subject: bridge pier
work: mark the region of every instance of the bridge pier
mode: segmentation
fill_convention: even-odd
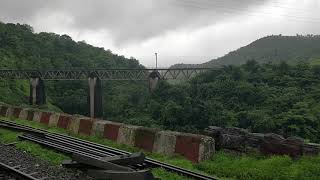
[[[44,84],[43,80],[39,78],[31,78],[30,81],[30,90],[29,103],[32,105],[42,105],[46,103],[45,87]]]
[[[88,79],[89,87],[89,91],[88,100],[90,117],[95,118],[101,118],[103,117],[102,94],[102,90],[101,81],[99,78],[95,77],[89,77]]]
[[[150,73],[148,79],[149,85],[149,89],[151,92],[155,90],[157,86],[158,82],[160,78],[160,75],[158,71],[154,71]]]

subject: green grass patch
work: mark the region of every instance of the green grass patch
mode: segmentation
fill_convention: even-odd
[[[44,148],[37,144],[31,142],[25,141],[20,141],[18,140],[18,136],[22,133],[9,130],[0,128],[0,142],[6,144],[16,142],[15,146],[19,149],[23,151],[25,151],[41,159],[49,162],[53,164],[53,165],[57,165],[61,164],[63,160],[70,159],[68,156],[61,154],[46,148]]]
[[[237,156],[226,152],[220,151],[211,160],[203,162],[197,165],[197,169],[207,172],[211,174],[215,174],[220,177],[227,177],[241,180],[258,179],[264,180],[279,179],[279,180],[294,179],[298,180],[303,179],[308,179],[313,180],[320,179],[320,156],[308,157],[301,157],[300,159],[294,160],[287,156],[265,156],[247,155]]]

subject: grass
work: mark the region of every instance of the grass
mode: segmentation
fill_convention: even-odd
[[[295,160],[287,156],[265,156],[257,154],[245,155],[236,155],[222,151],[218,151],[212,158],[198,164],[195,164],[178,155],[174,156],[167,156],[160,154],[145,152],[148,157],[161,161],[192,170],[220,177],[222,179],[226,179],[253,180],[257,179],[266,180],[277,179],[281,180],[302,179],[313,180],[320,179],[320,156],[316,156],[310,157],[306,156]],[[62,129],[56,128],[49,128],[46,126],[36,122],[21,120],[17,119],[15,122],[33,127],[45,129],[52,132],[56,132],[71,135],[86,140],[124,150],[132,152],[142,151],[139,149],[125,145],[121,145],[109,140],[91,136],[82,136],[71,134]],[[53,152],[50,150],[41,148],[41,147],[31,143],[25,142],[19,142],[16,147],[20,148],[49,161],[58,164],[62,160],[69,157]],[[173,173],[168,172],[160,168],[157,168],[152,171],[155,176],[162,179],[175,180],[181,180],[186,178]],[[15,141],[16,135],[11,131],[0,129],[0,142],[10,142]],[[40,154],[51,154],[44,157]],[[5,136],[2,135],[5,130]]]
[[[23,151],[25,151],[33,155],[38,157],[43,160],[51,162],[53,165],[57,165],[61,164],[63,160],[68,159],[70,158],[67,156],[56,152],[45,148],[42,148],[40,145],[25,141],[18,141],[18,137],[21,133],[9,130],[3,129],[0,128],[0,142],[5,144],[10,143],[16,142],[15,146],[19,149]]]

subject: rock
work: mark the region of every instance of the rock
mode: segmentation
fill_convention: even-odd
[[[302,145],[304,142],[304,140],[302,138],[294,136],[290,136],[292,137],[288,137],[285,141],[285,143],[290,144],[298,145]]]
[[[303,145],[302,154],[305,155],[318,155],[320,152],[320,144],[308,143],[307,143]]]
[[[227,149],[235,150],[240,152],[244,152],[245,150],[245,144],[246,138],[245,136],[237,135],[225,134],[221,134],[220,141],[220,148]]]
[[[254,152],[256,153],[260,151],[260,148],[264,138],[264,134],[260,133],[248,133],[247,140],[246,138],[245,145],[245,151],[248,152]]]
[[[301,143],[301,139],[294,137],[290,137],[292,138],[285,139],[281,136],[276,134],[266,134],[261,147],[261,152],[268,154],[288,155],[294,158],[298,157],[302,155],[302,150],[303,140]]]
[[[245,129],[234,127],[228,127],[222,130],[223,135],[224,134],[228,134],[240,136],[247,136],[249,132]]]
[[[294,158],[300,157],[302,155],[315,155],[320,154],[320,144],[312,144],[310,143],[306,144],[302,138],[293,136],[286,139],[282,136],[277,134],[271,133],[266,134],[258,133],[251,133],[244,129],[233,127],[224,128],[213,126],[209,126],[204,132],[205,134],[214,138],[215,139],[216,149],[222,149],[229,150],[234,152],[247,153],[254,152],[256,153],[261,152],[265,154],[269,154],[288,155]]]
[[[221,132],[223,129],[223,128],[215,126],[210,126],[204,130],[204,134],[212,137],[216,137],[220,136]]]

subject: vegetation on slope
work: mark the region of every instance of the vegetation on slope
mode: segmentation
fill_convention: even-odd
[[[284,61],[290,64],[294,64],[300,62],[307,62],[312,61],[320,58],[320,35],[305,35],[307,36],[299,35],[294,36],[270,35],[257,40],[246,46],[240,48],[227,54],[226,55],[216,59],[214,59],[202,64],[177,64],[172,66],[172,68],[204,67],[220,67],[226,65],[240,65],[244,64],[247,60],[254,60],[261,64],[270,62],[275,63],[279,63]]]
[[[255,132],[273,132],[288,136],[294,135],[309,139],[314,142],[319,142],[320,136],[320,90],[320,66],[311,66],[306,63],[300,63],[297,65],[289,65],[283,61],[280,65],[270,64],[261,65],[254,61],[249,61],[241,66],[228,66],[199,75],[189,82],[178,85],[171,85],[163,83],[153,95],[148,104],[148,110],[155,122],[166,128],[186,131],[201,130],[209,125],[222,126],[234,126],[248,129]]]
[[[52,33],[34,33],[32,28],[28,25],[14,24],[9,23],[7,24],[0,22],[0,69],[52,69],[111,68],[143,68],[135,58],[128,59],[122,56],[115,55],[109,50],[105,50],[101,48],[94,47],[82,41],[78,42],[73,41],[68,35],[59,35]],[[60,81],[52,82],[45,81],[46,91],[48,97],[48,101],[68,113],[88,114],[87,101],[87,93],[88,85],[87,81]],[[147,92],[147,88],[144,83],[132,82],[121,83],[117,82],[103,82],[104,94],[103,92],[104,101],[104,111],[108,116],[119,113],[114,110],[123,112],[128,105],[129,107],[131,102],[136,100],[135,94],[139,95]],[[29,85],[28,81],[0,81],[0,101],[17,105],[28,104],[29,89]],[[115,103],[110,103],[116,99]]]

